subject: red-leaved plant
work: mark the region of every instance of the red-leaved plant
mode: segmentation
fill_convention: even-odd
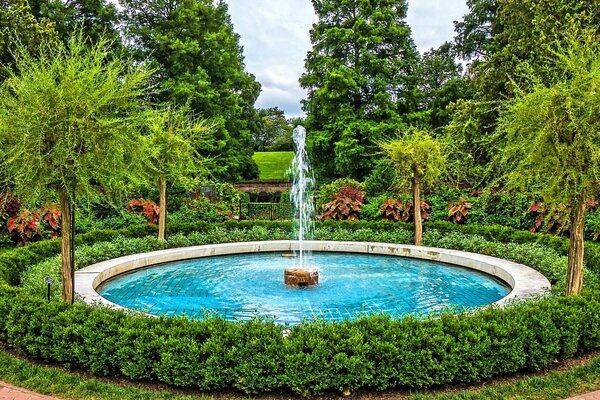
[[[551,208],[546,207],[541,201],[535,201],[530,207],[530,212],[534,217],[534,221],[531,228],[531,232],[541,232],[555,234],[559,235],[569,230],[570,226],[569,216],[571,212],[571,208],[566,206],[562,203],[555,207]]]
[[[43,237],[42,231],[40,227],[39,216],[38,212],[32,212],[26,209],[22,209],[21,212],[16,215],[9,218],[7,222],[7,226],[9,238],[19,246],[23,246],[33,241],[41,240]]]
[[[54,239],[60,237],[60,210],[58,204],[46,204],[39,210],[32,212],[24,208],[14,215],[9,218],[7,222],[7,229],[9,238],[19,246],[22,246],[35,241],[42,240],[45,236],[45,234],[49,234],[50,238]]]
[[[332,200],[323,206],[323,211],[320,217],[322,219],[344,220],[353,221],[360,219],[360,214],[362,211],[365,196],[360,189],[353,186],[345,186],[340,189],[336,195],[332,196]]]
[[[58,238],[61,232],[61,228],[60,224],[61,214],[59,205],[54,203],[50,203],[44,205],[40,211],[40,216],[42,220],[46,222],[44,229],[48,231],[52,239]]]
[[[472,204],[467,201],[467,199],[461,197],[458,201],[448,203],[448,218],[452,223],[459,224],[465,223],[469,211],[472,207]]]
[[[403,202],[395,199],[389,199],[384,202],[380,208],[380,212],[382,212],[382,219],[386,221],[399,222],[399,221],[406,222],[412,222],[414,219],[414,210],[412,201]],[[428,212],[431,207],[427,202],[421,200],[421,216],[423,221],[429,220],[431,216]]]
[[[0,228],[4,228],[6,223],[9,218],[14,217],[18,215],[21,207],[21,203],[19,199],[9,193],[0,193]]]
[[[157,224],[160,208],[156,203],[151,200],[139,199],[131,199],[128,204],[128,210],[131,212],[141,214],[145,217],[150,224]]]

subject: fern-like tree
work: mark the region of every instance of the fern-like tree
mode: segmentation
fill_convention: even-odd
[[[570,243],[568,257],[567,294],[580,294],[583,283],[584,223],[588,198],[597,194],[600,181],[600,49],[595,32],[575,33],[567,34],[567,40],[561,44],[556,44],[552,53],[555,60],[554,81],[550,84],[544,83],[537,75],[529,74],[530,91],[522,92],[516,88],[517,97],[510,101],[501,115],[499,126],[500,133],[505,137],[506,145],[499,160],[504,167],[508,183],[513,186],[538,189],[546,203],[558,205],[562,203],[570,208]]]
[[[74,297],[74,206],[77,196],[97,193],[99,186],[108,194],[119,193],[128,188],[128,184],[145,178],[143,139],[138,128],[143,124],[144,110],[140,100],[149,72],[122,59],[106,59],[111,44],[102,38],[90,48],[80,32],[74,35],[67,45],[59,43],[42,51],[35,58],[22,48],[16,56],[16,67],[0,88],[0,154],[4,177],[16,195],[34,202],[53,199],[58,195],[60,202],[62,234],[62,299],[72,304]]]
[[[149,111],[149,118],[148,153],[150,164],[150,169],[153,176],[158,176],[159,194],[159,222],[158,239],[164,241],[166,234],[167,206],[167,181],[184,180],[192,176],[206,175],[206,161],[195,149],[199,141],[206,141],[211,129],[205,122],[192,116],[187,107],[176,107],[169,105],[162,109]]]
[[[402,186],[408,184],[412,187],[414,215],[414,245],[422,245],[421,189],[423,183],[432,184],[441,174],[444,168],[446,159],[443,153],[441,143],[428,132],[422,130],[412,129],[404,133],[402,137],[381,144],[393,165],[397,168],[397,175]]]

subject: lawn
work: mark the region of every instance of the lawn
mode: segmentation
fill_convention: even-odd
[[[253,157],[259,168],[259,180],[266,181],[287,180],[286,173],[291,164],[293,157],[293,152],[255,152]]]

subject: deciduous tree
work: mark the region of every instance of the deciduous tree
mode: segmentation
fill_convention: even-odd
[[[53,23],[60,39],[67,45],[73,32],[83,32],[86,37],[93,42],[97,41],[101,38],[110,40],[111,50],[115,51],[121,49],[121,40],[118,28],[119,22],[119,15],[115,4],[108,0],[28,0],[33,15],[39,21],[47,20]]]
[[[515,86],[516,97],[509,102],[500,119],[499,133],[505,136],[506,144],[499,159],[504,167],[509,184],[519,187],[537,188],[547,204],[563,204],[571,208],[570,244],[568,258],[567,294],[580,294],[583,282],[584,222],[588,197],[597,194],[600,174],[600,75],[600,49],[595,31],[588,31],[583,34],[574,33],[567,35],[565,39],[556,42],[552,51],[555,67],[553,84],[546,83],[547,75],[541,77],[533,72],[528,75],[529,81],[524,92]]]
[[[32,14],[27,0],[0,0],[0,63],[1,67],[0,74],[0,82],[6,75],[5,69],[11,68],[14,63],[14,55],[19,45],[25,48],[30,54],[37,54],[45,42],[57,40],[57,34],[54,24],[46,19],[36,20]]]
[[[444,168],[445,162],[445,157],[443,153],[441,143],[428,132],[411,128],[401,137],[381,144],[388,157],[397,170],[397,176],[401,179],[400,184],[410,184],[413,196],[414,220],[414,245],[422,245],[421,188],[422,184],[432,184],[440,175]]]
[[[214,146],[196,149],[204,156],[214,160],[213,177],[220,179],[237,179],[258,177],[258,169],[252,158],[252,132],[258,119],[254,105],[260,91],[260,86],[253,76],[245,71],[244,61],[238,35],[234,32],[226,4],[221,1],[216,3],[212,0],[121,0],[120,4],[124,7],[126,31],[135,58],[140,62],[149,61],[151,66],[156,69],[153,80],[155,91],[152,97],[158,103],[170,102],[180,105],[189,104],[191,111],[214,123]]]
[[[164,241],[166,234],[167,208],[167,181],[182,180],[193,175],[206,175],[206,163],[195,149],[195,143],[206,140],[211,129],[205,122],[192,116],[186,107],[176,107],[168,105],[160,109],[150,111],[147,119],[149,131],[148,139],[148,154],[152,175],[158,176],[159,196],[159,221],[158,239]]]
[[[12,72],[0,88],[0,154],[5,179],[16,195],[25,200],[38,201],[59,197],[62,219],[62,268],[63,300],[73,303],[74,258],[74,204],[78,196],[96,192],[99,184],[108,195],[121,192],[137,179],[143,179],[145,154],[138,128],[143,122],[141,96],[149,74],[143,68],[134,66],[122,59],[107,60],[109,43],[102,39],[89,48],[81,32],[71,38],[68,46],[59,42],[54,48],[47,47],[35,58],[22,47],[16,59],[18,73]]]

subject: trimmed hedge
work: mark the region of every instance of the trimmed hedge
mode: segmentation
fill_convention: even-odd
[[[520,231],[500,226],[457,225],[447,222],[439,221],[424,223],[424,230],[433,229],[443,232],[460,232],[480,235],[490,240],[506,242],[523,243],[537,243],[555,250],[561,254],[568,254],[568,239],[551,235]],[[38,263],[44,259],[60,253],[60,242],[55,239],[35,243],[0,254],[0,279],[14,286],[19,284],[21,274],[27,266]],[[170,224],[168,230],[169,234],[186,234],[194,232],[204,232],[216,226],[226,230],[247,229],[257,226],[291,232],[292,226],[290,222],[270,221],[228,221],[221,223],[213,223],[201,222],[185,224]],[[118,230],[107,230],[95,231],[76,236],[76,244],[91,244],[104,241],[109,241],[118,236],[138,238],[156,234],[157,230],[156,226],[144,224]],[[352,222],[344,221],[325,221],[317,223],[317,227],[328,228],[337,228],[352,231],[363,229],[370,229],[385,232],[391,232],[399,229],[406,230],[412,230],[412,225],[403,223],[356,221]],[[586,242],[585,259],[588,268],[600,275],[600,243]]]
[[[289,391],[305,395],[334,391],[347,392],[362,388],[384,389],[401,387],[422,388],[445,384],[474,382],[497,375],[522,370],[536,370],[550,365],[558,360],[600,347],[600,301],[583,297],[555,297],[502,309],[491,308],[471,315],[444,315],[437,319],[418,320],[411,316],[397,321],[379,314],[339,323],[307,322],[291,329],[288,337],[282,336],[280,327],[271,321],[258,319],[242,323],[229,322],[216,318],[192,321],[184,318],[146,318],[108,309],[48,302],[13,292],[0,297],[0,340],[29,356],[87,370],[98,375],[123,376],[132,379],[158,380],[174,386],[198,388],[202,390],[237,389],[246,393]]]

